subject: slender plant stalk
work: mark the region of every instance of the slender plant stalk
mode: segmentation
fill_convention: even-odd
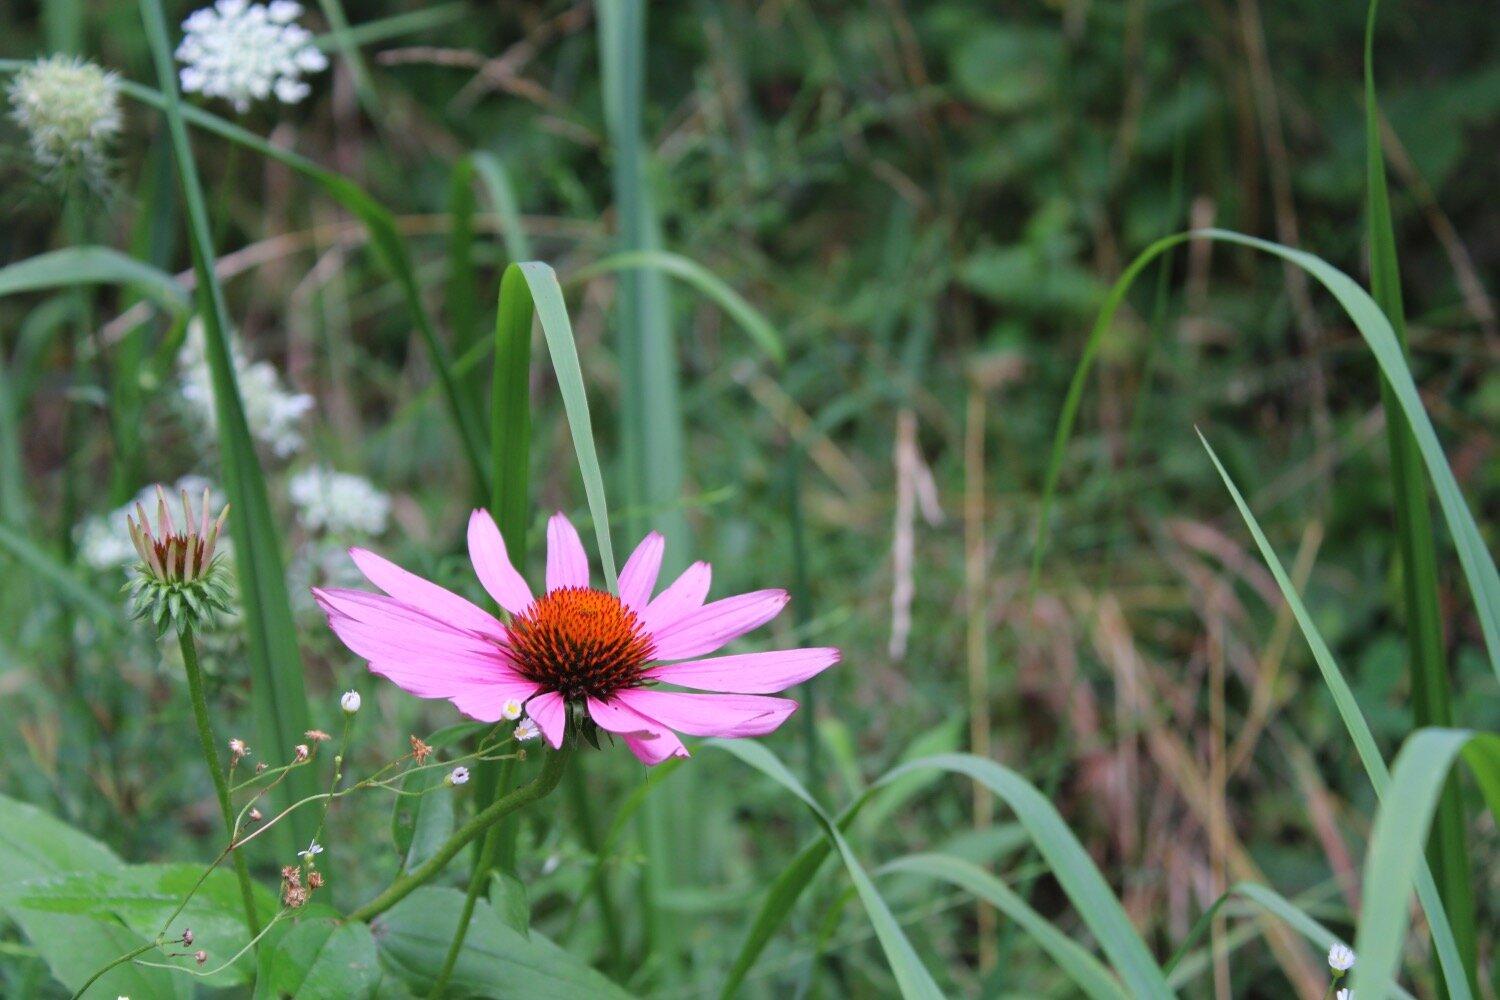
[[[226,836],[231,844],[235,837],[236,823],[227,778],[218,758],[218,743],[211,724],[195,642],[191,628],[183,626],[178,633],[179,646],[184,663],[194,715],[205,763],[212,778],[225,826]],[[256,911],[253,888],[246,861],[242,853],[231,846],[230,852],[245,911],[248,929],[253,939],[259,932],[259,923]]]
[[[546,796],[558,786],[573,748],[566,742],[560,750],[545,753],[542,769],[532,781],[505,795],[469,819],[423,864],[399,877],[374,899],[353,911],[349,916],[350,921],[367,921],[385,912],[435,876],[466,846],[503,817]]]
[[[73,1000],[83,997],[90,987],[110,971],[119,966],[127,963],[147,952],[159,947],[163,943],[159,938],[142,945],[117,957],[94,972],[73,995]]]
[[[1432,520],[1417,442],[1386,378],[1380,382],[1391,463],[1397,533],[1397,562],[1405,610],[1414,722],[1417,727],[1454,725],[1437,581],[1437,567]],[[1373,41],[1378,3],[1372,0],[1368,12],[1365,43],[1365,94],[1371,294],[1386,316],[1409,365],[1409,352],[1398,261],[1380,133],[1380,119],[1373,72]],[[1455,776],[1447,776],[1428,847],[1429,859],[1472,989],[1477,990],[1477,938],[1472,873],[1466,845],[1463,801]]]

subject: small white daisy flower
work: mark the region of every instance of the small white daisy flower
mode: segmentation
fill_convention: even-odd
[[[1354,990],[1347,988],[1340,988],[1336,993],[1335,1000],[1354,1000],[1355,996]]]
[[[356,691],[351,689],[345,692],[340,699],[340,705],[342,710],[346,713],[351,715],[357,713],[360,709],[362,702],[360,694]]]
[[[298,852],[298,855],[310,864],[316,855],[323,853],[324,848],[314,839],[305,850]]]
[[[1341,974],[1348,971],[1355,964],[1356,956],[1352,949],[1341,943],[1336,943],[1330,948],[1327,958],[1328,966],[1336,972]]]
[[[520,741],[528,741],[537,738],[540,734],[539,728],[534,721],[527,717],[520,722],[517,726],[514,734],[516,739]]]
[[[29,136],[32,156],[46,170],[84,169],[97,174],[105,169],[109,144],[119,135],[123,122],[118,99],[119,85],[117,75],[76,57],[58,54],[31,63],[16,73],[8,89],[12,117]]]
[[[289,498],[296,509],[298,520],[311,531],[325,531],[337,534],[379,535],[386,529],[391,507],[390,497],[361,476],[339,472],[325,466],[315,466],[300,471],[291,477],[287,487]]]
[[[451,785],[458,786],[466,784],[469,780],[470,774],[467,768],[462,766],[458,766],[453,769],[448,776],[447,783]]]
[[[502,716],[504,720],[513,721],[519,718],[522,714],[524,707],[522,702],[518,699],[507,699],[502,706]]]
[[[307,96],[311,89],[300,77],[326,69],[329,60],[312,42],[312,34],[294,21],[303,13],[300,4],[286,0],[275,0],[268,7],[239,0],[217,0],[213,7],[197,10],[183,22],[185,36],[175,55],[183,65],[179,78],[183,90],[228,100],[241,114],[254,102],[273,96],[283,103],[297,103]]]

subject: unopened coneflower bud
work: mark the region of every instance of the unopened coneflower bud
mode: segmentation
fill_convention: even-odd
[[[344,693],[340,700],[340,706],[344,712],[351,715],[357,713],[360,709],[362,701],[360,694],[356,691],[350,690]]]
[[[332,737],[327,732],[316,729],[311,729],[304,732],[305,738],[311,743],[318,743],[330,741]]]
[[[215,550],[229,509],[226,505],[212,522],[209,515],[210,492],[206,488],[197,514],[185,490],[180,495],[183,524],[179,526],[173,519],[164,489],[157,487],[156,524],[153,528],[144,505],[138,503],[134,514],[126,518],[130,538],[140,559],[135,575],[127,587],[135,617],[152,622],[160,634],[173,624],[180,630],[193,628],[212,613],[228,613],[231,602],[227,573]]]
[[[522,741],[527,741],[537,738],[540,734],[539,728],[535,722],[528,717],[522,720],[517,726],[514,734],[516,739]]]
[[[209,954],[204,950],[198,950],[194,955],[195,962],[200,966],[206,963]]]
[[[507,699],[502,706],[502,717],[508,721],[514,721],[520,717],[524,709],[523,703],[517,699]]]
[[[299,744],[294,747],[294,754],[296,762],[303,762],[309,759],[311,752],[308,744]]]
[[[469,781],[470,773],[466,767],[460,766],[454,768],[447,777],[446,782],[448,785],[459,786],[465,784]]]
[[[424,763],[432,751],[432,747],[415,735],[411,735],[409,740],[413,757],[419,765]]]

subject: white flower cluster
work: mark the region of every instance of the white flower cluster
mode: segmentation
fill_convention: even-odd
[[[89,567],[100,571],[128,567],[137,562],[139,557],[131,541],[127,520],[139,502],[148,512],[155,512],[157,500],[156,486],[148,486],[139,492],[130,502],[106,515],[93,515],[74,527],[74,539],[79,558]],[[224,496],[203,477],[195,475],[185,475],[169,489],[169,500],[173,500],[184,491],[197,502],[207,487],[210,491],[209,508],[216,510],[221,509],[225,502]],[[227,551],[230,543],[226,537],[219,542],[220,551]]]
[[[120,133],[122,121],[118,97],[119,86],[117,75],[76,57],[57,55],[35,61],[17,72],[8,90],[12,117],[29,136],[32,155],[41,166],[50,170],[83,169],[98,173],[103,171],[110,142]]]
[[[278,371],[268,361],[250,363],[236,345],[231,345],[233,362],[247,420],[252,436],[266,445],[278,457],[284,458],[300,450],[304,441],[296,426],[315,404],[311,395],[289,392],[283,387]],[[212,379],[205,351],[205,337],[201,321],[195,318],[190,324],[178,360],[182,378],[179,394],[210,437],[217,430],[217,413],[214,403]]]
[[[288,484],[288,496],[296,510],[299,522],[309,530],[341,534],[379,535],[387,528],[391,507],[391,498],[361,476],[339,472],[325,466],[312,466],[293,475]]]
[[[181,89],[227,100],[242,114],[253,101],[261,101],[272,95],[287,104],[300,102],[311,90],[301,75],[321,71],[329,65],[325,54],[312,44],[312,34],[295,22],[302,12],[301,5],[290,0],[274,0],[267,6],[239,0],[219,0],[212,6],[195,11],[182,23],[185,35],[175,54],[184,65],[180,72]]]

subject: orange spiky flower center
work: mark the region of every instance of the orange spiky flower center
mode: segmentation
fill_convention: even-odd
[[[655,649],[636,615],[614,595],[585,587],[562,587],[548,592],[512,621],[508,630],[508,643],[519,672],[528,679],[562,695],[571,702],[588,697],[604,699],[621,688],[636,686]]]

